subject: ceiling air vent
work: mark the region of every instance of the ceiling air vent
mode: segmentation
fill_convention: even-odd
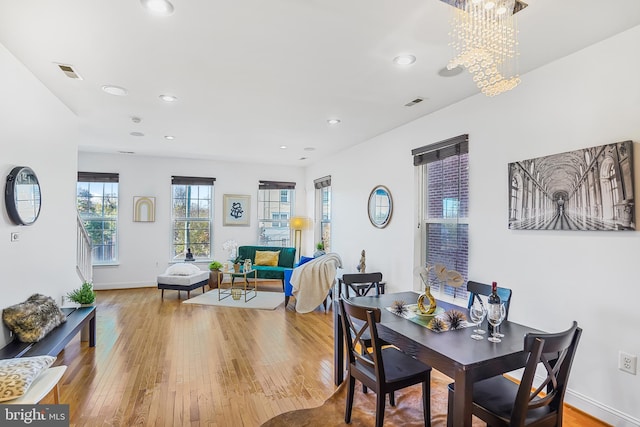
[[[70,78],[75,79],[82,80],[82,77],[78,74],[76,72],[71,65],[63,64],[56,64],[65,75]]]
[[[404,105],[407,107],[410,107],[415,105],[423,101],[424,99],[419,97],[411,101]]]

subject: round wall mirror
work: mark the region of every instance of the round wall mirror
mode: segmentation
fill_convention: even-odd
[[[383,228],[387,226],[391,218],[393,209],[393,204],[390,192],[385,186],[379,185],[374,188],[370,194],[368,202],[368,213],[371,224],[378,228]]]
[[[15,224],[22,225],[31,225],[36,221],[39,215],[41,207],[41,195],[39,182],[33,170],[27,167],[15,167],[7,177],[5,192],[5,202],[8,214],[10,218]]]

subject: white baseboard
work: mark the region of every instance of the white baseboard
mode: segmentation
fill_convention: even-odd
[[[566,403],[604,422],[616,427],[640,427],[640,419],[634,417],[630,415],[596,401],[589,397],[568,388],[565,397],[565,403]]]
[[[118,283],[110,283],[94,284],[94,290],[105,290],[126,289],[139,288],[152,287],[156,287],[158,282],[122,282]]]

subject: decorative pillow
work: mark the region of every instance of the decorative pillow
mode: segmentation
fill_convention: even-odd
[[[279,258],[280,251],[256,251],[255,258],[255,265],[268,266],[278,266]]]
[[[37,356],[35,357],[27,357],[21,358],[0,360],[0,402],[6,401],[18,398],[24,395],[27,391],[32,383],[38,376],[42,372],[53,364],[56,358],[52,356]]]
[[[188,276],[202,272],[196,265],[188,263],[179,263],[170,266],[166,271],[165,274],[170,275],[184,276]]]
[[[62,323],[66,321],[66,316],[60,309],[52,298],[41,294],[34,294],[24,302],[4,309],[2,315],[4,322],[11,331],[16,334],[17,338],[23,342],[35,342],[39,341],[43,338],[53,329]]]

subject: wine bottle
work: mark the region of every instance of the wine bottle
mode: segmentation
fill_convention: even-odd
[[[497,293],[497,282],[493,281],[492,284],[492,291],[488,298],[488,309],[487,318],[488,318],[496,313],[495,316],[500,316],[500,306],[501,302],[500,298]],[[488,332],[489,334],[493,333],[493,326],[487,321],[488,327]]]

